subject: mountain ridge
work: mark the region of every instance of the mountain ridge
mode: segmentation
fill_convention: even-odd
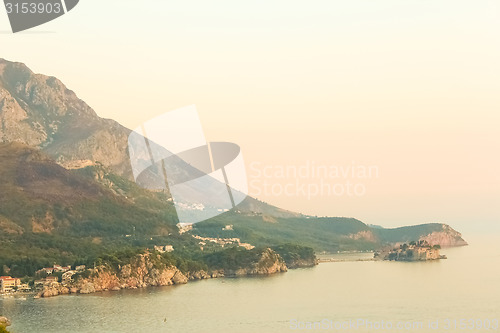
[[[0,178],[2,186],[0,193],[0,238],[4,243],[2,251],[16,258],[25,258],[27,252],[43,261],[43,255],[60,260],[74,260],[85,253],[81,248],[85,243],[91,253],[97,253],[113,246],[150,246],[163,242],[173,243],[175,247],[200,247],[199,241],[190,236],[236,239],[258,246],[264,246],[297,243],[319,251],[372,250],[385,244],[418,240],[426,237],[430,244],[436,239],[449,246],[466,245],[459,232],[444,224],[429,224],[391,229],[371,227],[354,218],[318,218],[288,211],[248,197],[235,209],[209,220],[196,224],[191,232],[181,236],[175,227],[177,220],[169,193],[147,191],[133,183],[127,148],[130,130],[113,120],[100,118],[97,113],[56,78],[34,73],[25,65],[0,59]],[[41,245],[38,252],[26,249],[27,241]],[[8,244],[19,244],[20,252],[15,252]]]
[[[0,142],[7,142],[12,141],[21,142],[41,149],[63,166],[69,167],[90,161],[98,161],[104,165],[111,168],[121,175],[131,179],[132,175],[127,152],[127,144],[128,136],[131,131],[113,120],[100,118],[93,109],[80,99],[57,78],[33,73],[25,64],[10,62],[0,58]]]

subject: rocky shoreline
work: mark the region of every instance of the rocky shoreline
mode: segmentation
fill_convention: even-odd
[[[185,273],[181,272],[176,266],[162,264],[159,260],[159,255],[149,253],[137,255],[130,264],[123,265],[115,269],[106,264],[89,270],[89,277],[79,277],[74,281],[65,284],[57,283],[45,286],[34,298],[51,297],[68,294],[89,294],[104,291],[118,291],[124,289],[134,289],[152,286],[164,286],[185,284],[189,281],[225,277],[237,277],[255,275],[269,275],[287,271],[288,267],[282,258],[272,250],[268,248],[263,251],[257,261],[245,267],[233,269],[222,269],[209,271],[201,270]],[[312,263],[304,263],[309,267]]]
[[[3,316],[0,316],[0,326],[2,326],[6,327],[11,325],[11,323],[9,319]]]

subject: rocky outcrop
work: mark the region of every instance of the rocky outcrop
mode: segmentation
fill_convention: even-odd
[[[10,326],[11,324],[10,320],[8,318],[1,316],[0,317],[0,326]]]
[[[279,254],[268,248],[264,250],[259,254],[258,259],[247,266],[236,269],[219,269],[208,272],[204,270],[190,272],[186,275],[176,267],[162,263],[160,254],[148,253],[138,255],[133,258],[130,263],[114,268],[106,264],[90,270],[90,276],[77,278],[75,281],[62,285],[58,283],[54,283],[44,288],[38,295],[38,297],[50,297],[65,294],[88,294],[103,291],[117,291],[123,289],[133,289],[142,288],[150,286],[165,286],[182,284],[186,284],[190,280],[198,280],[231,276],[258,275],[265,275],[288,271],[286,264]]]
[[[77,287],[77,292],[81,293],[82,294],[87,294],[94,293],[96,290],[94,284],[91,282],[85,281],[80,285],[79,290]]]
[[[80,293],[84,294],[102,291],[126,289],[133,289],[151,286],[166,286],[176,284],[187,284],[188,278],[174,266],[167,266],[158,262],[159,255],[145,254],[140,254],[135,257],[130,264],[124,265],[115,270],[107,266],[102,266],[95,269],[90,277],[78,280],[76,286]]]
[[[273,274],[281,272],[285,272],[288,270],[286,265],[283,259],[275,252],[269,248],[262,252],[258,261],[249,267],[245,267],[237,269],[224,269],[224,276],[232,276],[255,275],[264,275]]]
[[[202,270],[194,272],[189,272],[187,275],[188,280],[198,280],[216,278],[220,278],[225,276],[225,273],[223,269],[219,269],[221,270],[214,270],[210,272],[206,272],[205,270]]]
[[[135,256],[131,263],[122,266],[115,269],[107,265],[100,266],[91,270],[90,276],[85,278],[80,278],[63,286],[63,285],[56,283],[47,286],[37,295],[40,297],[50,297],[65,294],[73,293],[88,294],[103,291],[117,291],[123,289],[134,289],[152,286],[166,286],[176,284],[184,284],[188,282],[188,278],[174,266],[167,266],[158,262],[152,254],[143,254]]]
[[[160,256],[155,257],[150,253],[137,255],[130,264],[123,265],[115,269],[107,265],[100,266],[92,270],[90,277],[84,278],[80,278],[66,286],[57,285],[45,287],[43,291],[39,293],[39,297],[48,297],[71,293],[88,294],[103,291],[115,291],[123,289],[134,289],[152,286],[166,286],[176,284],[184,284],[188,282],[188,278],[179,270],[173,266],[167,266],[160,263],[156,259]]]
[[[425,241],[431,245],[439,245],[442,247],[449,247],[464,246],[468,244],[462,237],[461,233],[455,230],[450,225],[439,223],[429,223],[427,224],[423,224],[403,227],[386,229],[384,228],[371,228],[374,235],[379,239],[382,246],[392,245],[395,246],[399,244],[420,241]]]
[[[71,293],[70,288],[69,288],[58,283],[52,283],[52,284],[44,286],[43,290],[42,291],[38,293],[37,297],[50,297],[67,294]]]
[[[442,247],[450,247],[465,246],[469,244],[462,238],[461,233],[453,229],[447,225],[443,225],[442,230],[433,232],[427,235],[420,238],[419,240],[425,241],[431,245],[439,245]]]
[[[196,280],[209,279],[213,277],[212,274],[210,274],[203,270],[200,270],[200,271],[189,273],[187,277],[190,280]]]
[[[284,245],[275,246],[273,249],[275,251],[282,257],[286,264],[288,268],[292,269],[297,268],[313,267],[319,263],[314,251],[312,248],[298,245],[290,244],[286,244]]]

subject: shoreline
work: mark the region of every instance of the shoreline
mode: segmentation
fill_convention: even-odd
[[[177,267],[161,261],[161,255],[149,253],[139,254],[131,258],[127,264],[113,267],[108,264],[102,265],[96,268],[87,270],[87,276],[79,276],[74,280],[47,283],[43,288],[36,290],[34,298],[51,297],[70,294],[89,294],[104,291],[119,291],[123,289],[137,289],[152,286],[165,286],[186,284],[191,281],[212,279],[224,277],[231,278],[257,276],[269,276],[288,271],[288,267],[283,259],[268,247],[260,253],[253,261],[242,266],[236,266],[236,268],[219,268],[215,270],[204,270],[182,271]],[[315,266],[317,258],[313,260],[306,260],[289,262],[290,269]]]
[[[355,259],[339,258],[340,259],[332,258],[320,258],[322,259],[318,259],[318,263],[326,263],[345,262],[366,262],[377,261],[381,261],[380,259],[372,258],[359,258]]]
[[[13,292],[5,293],[0,293],[0,297],[5,299],[8,298],[19,298],[36,295],[38,293],[35,291],[30,291],[28,292],[17,292],[11,293]]]
[[[221,279],[229,279],[252,278],[264,278],[286,273],[287,271],[264,274],[247,274],[241,275],[235,274],[231,275],[227,275],[205,276],[201,278],[190,278],[186,283],[178,283],[163,285],[147,285],[135,287],[113,288],[108,289],[108,288],[92,291],[94,292],[82,293],[79,291],[75,292],[59,293],[55,295],[47,296],[43,296],[44,290],[27,292],[16,294],[18,293],[8,293],[0,294],[0,298],[6,299],[33,298],[31,299],[52,298],[58,296],[82,296],[103,293],[110,293],[122,291],[127,291],[163,287],[171,287],[184,285],[192,282],[196,282],[204,280]],[[306,266],[302,267],[292,268],[292,270],[300,268],[312,268],[316,266]]]

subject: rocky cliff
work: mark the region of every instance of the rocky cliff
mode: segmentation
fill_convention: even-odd
[[[87,271],[86,276],[76,274],[73,279],[66,283],[53,283],[46,286],[37,296],[42,297],[50,297],[64,294],[75,293],[86,294],[103,291],[117,291],[123,289],[134,289],[152,286],[165,286],[181,284],[186,284],[190,280],[197,280],[229,276],[262,275],[274,274],[287,271],[287,267],[283,259],[271,249],[266,249],[261,252],[258,259],[247,266],[236,269],[216,269],[208,271],[200,270],[183,273],[175,266],[164,263],[161,256],[155,253],[140,254],[132,258],[129,263],[115,267],[109,264],[104,264]]]
[[[0,326],[5,326],[3,327],[10,326],[11,324],[11,323],[9,319],[5,317],[1,316],[0,317]]]
[[[151,286],[166,286],[176,284],[183,284],[187,283],[188,279],[177,267],[161,263],[159,255],[147,253],[145,254],[140,254],[131,259],[130,263],[116,267],[109,264],[104,264],[92,269],[88,270],[86,274],[82,276],[77,274],[70,282],[45,286],[43,291],[40,292],[39,296],[44,297],[49,297],[61,294],[75,293],[86,294],[97,292],[110,290],[114,291],[122,289],[133,289]]]
[[[430,233],[424,236],[419,239],[428,243],[431,245],[439,245],[442,247],[450,247],[465,246],[469,244],[462,238],[461,233],[453,229],[447,225],[442,225],[441,230],[437,230]]]
[[[131,173],[127,150],[127,142],[130,131],[113,120],[99,118],[94,110],[78,97],[61,82],[57,78],[34,73],[22,63],[10,62],[0,58],[0,142],[19,142],[42,149],[63,166],[67,168],[75,168],[99,162],[112,169],[119,174],[131,178]]]
[[[236,269],[224,269],[223,272],[225,276],[231,276],[254,275],[265,275],[288,271],[284,260],[279,255],[269,248],[262,252],[257,262],[255,262],[248,266]]]
[[[131,263],[120,267],[116,271],[107,266],[102,266],[93,270],[91,277],[79,279],[71,286],[83,294],[108,290],[131,289],[141,288],[151,286],[166,286],[176,284],[183,284],[187,283],[188,279],[177,267],[160,264],[154,259],[152,254],[141,254],[134,258]]]

